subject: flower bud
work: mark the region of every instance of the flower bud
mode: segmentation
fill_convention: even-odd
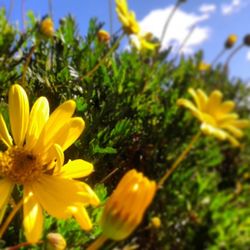
[[[151,223],[150,223],[152,228],[153,228],[157,229],[161,227],[161,221],[159,217],[156,216],[151,218]]]
[[[243,41],[246,46],[250,46],[250,34],[247,34],[244,38],[244,40]]]
[[[102,29],[98,31],[97,36],[99,41],[102,42],[106,43],[110,41],[110,34],[106,31]]]
[[[151,181],[141,173],[139,173],[134,169],[129,171],[125,174],[112,194],[105,205],[101,220],[101,227],[103,231],[103,235],[110,239],[117,240],[122,240],[129,236],[141,222],[145,211],[150,204],[155,194],[156,188],[156,183],[153,181]]]
[[[41,21],[39,29],[41,34],[48,38],[49,38],[53,37],[54,33],[54,24],[51,18],[47,16],[48,17],[43,18],[43,20]]]
[[[233,34],[232,34],[228,36],[227,40],[226,40],[224,45],[226,49],[228,49],[232,48],[237,41],[237,35]]]
[[[50,250],[62,250],[66,249],[66,245],[67,245],[65,240],[61,234],[57,233],[49,233],[46,238],[47,238],[47,249]]]

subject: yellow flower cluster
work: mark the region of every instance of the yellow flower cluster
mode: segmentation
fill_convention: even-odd
[[[155,50],[158,46],[159,48],[159,44],[157,43],[152,42],[152,34],[150,33],[142,33],[139,24],[136,19],[136,16],[134,12],[128,9],[127,0],[116,0],[116,11],[118,15],[118,17],[123,26],[123,28],[126,34],[130,35],[134,35],[133,40],[132,38],[131,43],[137,50],[141,51],[144,50]]]
[[[227,140],[234,146],[240,146],[238,139],[242,137],[243,135],[242,129],[249,126],[250,124],[248,120],[243,120],[239,118],[237,113],[231,112],[235,108],[235,103],[232,101],[222,101],[223,94],[218,90],[214,90],[208,97],[201,89],[195,90],[191,88],[188,91],[194,100],[194,103],[186,99],[181,98],[177,102],[178,104],[187,108],[191,111],[193,115],[201,121],[201,129],[204,134],[212,135],[221,140]]]
[[[67,101],[62,104],[49,116],[49,105],[48,100],[44,97],[38,98],[32,107],[30,112],[28,97],[24,89],[20,85],[16,84],[10,87],[9,96],[9,116],[12,135],[10,135],[2,115],[0,113],[0,139],[6,145],[7,150],[0,153],[0,213],[3,214],[11,197],[12,191],[16,185],[23,187],[23,224],[26,237],[29,242],[34,243],[38,241],[42,235],[43,223],[43,210],[54,217],[64,219],[74,216],[84,230],[90,230],[92,226],[91,222],[85,207],[90,204],[93,205],[98,205],[99,201],[95,193],[86,183],[75,180],[73,178],[81,178],[89,175],[93,170],[93,164],[79,159],[64,164],[64,151],[74,143],[83,131],[85,124],[81,117],[72,117],[76,106],[75,102],[72,100]]]
[[[40,25],[39,30],[40,28],[40,33],[44,36],[48,38],[50,38],[54,36],[54,24],[51,18],[50,17],[46,17],[41,21]]]

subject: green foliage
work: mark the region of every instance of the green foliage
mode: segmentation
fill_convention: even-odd
[[[74,99],[76,103],[77,115],[84,118],[86,126],[83,136],[66,153],[66,159],[82,158],[95,164],[95,172],[85,181],[93,186],[103,204],[124,173],[131,168],[136,168],[150,178],[158,181],[190,141],[193,136],[199,129],[199,124],[190,114],[176,105],[177,98],[185,97],[189,87],[199,87],[209,92],[215,88],[219,88],[224,93],[225,97],[236,101],[241,116],[249,117],[249,87],[239,79],[230,79],[219,66],[208,72],[199,72],[198,66],[202,59],[202,51],[187,59],[182,58],[176,63],[168,59],[169,51],[164,51],[154,55],[119,49],[119,37],[112,37],[110,44],[99,43],[96,32],[103,26],[94,19],[90,21],[88,34],[84,37],[79,35],[76,23],[71,15],[62,19],[53,39],[45,40],[37,37],[37,22],[35,16],[30,12],[27,32],[23,35],[7,22],[4,10],[0,10],[0,50],[1,112],[6,118],[7,91],[12,83],[21,83],[28,93],[32,103],[39,96],[43,95],[48,98],[52,110],[66,99]],[[243,139],[244,149],[231,149],[226,142],[218,142],[213,138],[203,136],[172,176],[158,192],[143,222],[137,231],[127,240],[117,243],[120,248],[135,241],[141,249],[237,249],[248,249],[250,242],[249,199],[250,131],[246,131],[247,136]],[[88,244],[102,232],[98,224],[102,211],[101,207],[89,210],[95,228],[90,232],[83,232],[74,220],[59,221],[46,216],[44,236],[51,231],[59,232],[66,238],[69,249],[83,249],[84,244]],[[6,246],[17,244],[24,239],[22,235],[17,237],[12,229],[4,237]],[[157,214],[162,220],[162,227],[156,230],[148,226],[150,218]],[[109,53],[112,46],[118,46],[113,53]],[[20,218],[12,224],[21,226]],[[93,71],[103,57],[105,61]],[[24,64],[30,60],[26,71]],[[105,182],[99,183],[106,177]],[[29,59],[33,47],[34,51]]]

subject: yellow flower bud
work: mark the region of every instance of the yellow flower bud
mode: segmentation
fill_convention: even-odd
[[[237,35],[233,34],[232,34],[228,36],[227,40],[226,40],[224,45],[226,49],[228,49],[232,48],[237,41]]]
[[[98,31],[97,36],[99,41],[102,42],[106,43],[110,41],[110,34],[106,31],[102,29]]]
[[[146,209],[150,204],[155,194],[156,190],[156,183],[153,181],[151,181],[141,173],[139,173],[134,169],[129,171],[125,174],[112,194],[105,205],[101,220],[101,226],[103,231],[103,235],[110,239],[117,240],[122,240],[129,236],[141,222]]]
[[[155,216],[156,217],[152,217],[151,220],[151,226],[156,229],[160,228],[161,226],[161,221],[159,217]]]
[[[244,38],[244,43],[246,46],[250,46],[250,34],[247,34]]]
[[[46,17],[41,21],[40,25],[40,29],[39,29],[41,34],[48,38],[49,38],[53,37],[54,33],[54,24],[51,18],[50,17]]]
[[[47,238],[47,249],[50,250],[62,250],[66,249],[66,247],[67,245],[65,240],[61,234],[57,233],[49,233],[46,238]]]

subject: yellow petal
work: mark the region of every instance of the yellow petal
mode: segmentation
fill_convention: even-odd
[[[12,140],[12,139],[9,133],[5,122],[1,114],[0,115],[0,138],[7,147],[11,147],[13,143]]]
[[[39,202],[46,211],[51,215],[57,218],[67,219],[70,215],[68,209],[71,206],[75,206],[78,202],[83,204],[86,200],[86,194],[80,184],[80,182],[68,179],[64,179],[56,176],[44,175],[39,178],[37,182],[32,183],[32,189],[34,194]]]
[[[206,111],[210,113],[212,115],[213,115],[220,109],[221,101],[223,96],[221,92],[217,90],[214,91],[210,94],[209,99],[207,105],[207,109]]]
[[[241,130],[236,127],[229,124],[226,124],[222,127],[220,128],[222,128],[229,131],[234,136],[238,138],[241,138],[244,134]]]
[[[203,101],[199,99],[201,98],[199,97],[197,92],[192,88],[189,88],[188,91],[193,98],[198,109],[201,110],[202,106],[201,101]]]
[[[208,135],[212,135],[219,139],[220,140],[225,140],[227,138],[228,134],[229,133],[227,133],[223,130],[210,125],[206,123],[202,123],[201,125],[201,129],[204,133]]]
[[[68,122],[70,118],[73,114],[75,110],[75,103],[73,100],[69,100],[60,105],[51,115],[43,128],[41,133],[35,146],[34,147],[34,152],[40,154],[47,150],[55,143],[52,138],[57,134],[60,129]]]
[[[199,109],[195,107],[195,106],[191,101],[181,98],[177,100],[177,104],[181,106],[183,106],[189,109],[190,111],[191,109],[192,114],[198,118],[198,119],[202,120],[202,117],[203,113],[199,111]]]
[[[92,229],[92,224],[88,214],[84,206],[82,205],[78,205],[80,206],[70,207],[70,211],[77,221],[83,230],[84,230],[88,231]]]
[[[53,141],[61,146],[63,151],[64,151],[70,146],[78,139],[82,132],[85,126],[85,123],[82,118],[78,117],[74,117],[76,118],[71,118],[60,130],[57,134],[54,135]]]
[[[235,103],[232,101],[226,101],[222,103],[220,107],[220,112],[223,113],[227,113],[231,112],[234,108],[235,107]]]
[[[29,120],[29,103],[27,95],[25,91],[20,85],[16,84],[11,86],[9,93],[9,108],[10,122],[12,134],[16,145],[21,146],[22,146],[25,138]]]
[[[25,147],[29,150],[34,146],[43,128],[49,117],[49,105],[48,101],[45,97],[41,97],[36,100],[31,110],[29,124],[26,137],[26,143]]]
[[[77,160],[69,161],[68,163],[64,165],[61,169],[60,175],[65,178],[79,178],[87,176],[93,172],[93,165],[90,163],[86,161],[79,159]]]
[[[35,243],[41,238],[43,229],[43,212],[41,207],[37,200],[32,191],[29,187],[25,186],[24,189],[24,197],[23,212],[24,220],[23,218],[24,232],[28,242],[33,243]]]
[[[1,209],[8,203],[12,190],[14,186],[13,183],[12,183],[6,179],[0,179],[0,208]]]
[[[236,120],[231,122],[232,125],[240,129],[250,127],[250,120],[245,120],[241,119],[243,120]]]
[[[86,198],[84,199],[86,199],[84,204],[87,205],[89,204],[94,206],[98,206],[100,204],[100,200],[99,199],[91,187],[87,184],[83,182],[79,182],[82,188],[81,194],[85,196]]]
[[[205,92],[200,89],[198,89],[197,92],[197,96],[198,96],[201,108],[201,111],[204,111],[206,108],[208,100],[208,98]]]

